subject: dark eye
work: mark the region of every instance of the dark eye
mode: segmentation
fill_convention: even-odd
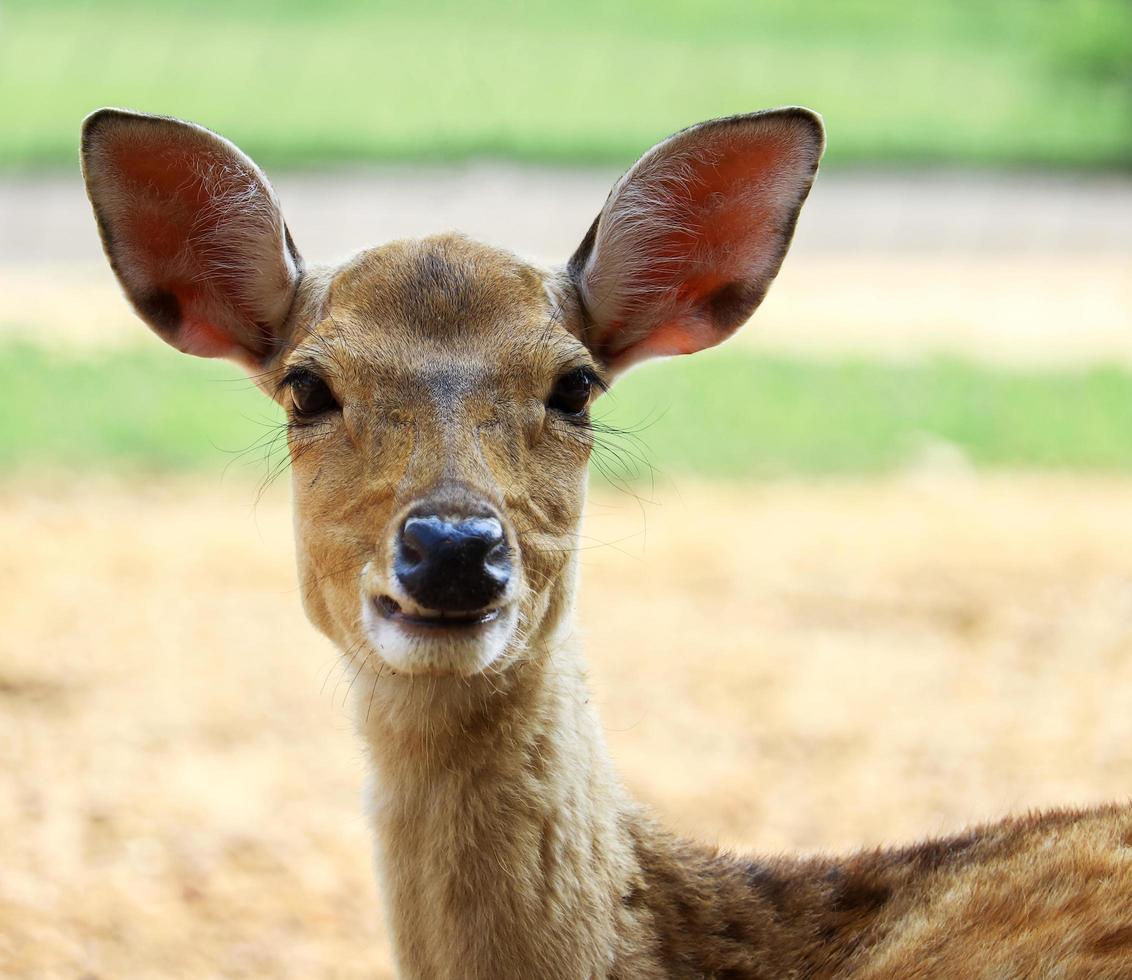
[[[287,379],[295,415],[302,419],[309,419],[339,409],[340,405],[325,381],[313,372],[302,370]]]
[[[562,375],[558,378],[547,400],[548,407],[567,416],[579,416],[584,412],[589,402],[595,378],[588,368],[577,368]]]

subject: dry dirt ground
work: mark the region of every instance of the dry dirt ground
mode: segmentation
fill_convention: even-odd
[[[954,477],[819,485],[777,484],[729,490],[684,486],[647,505],[612,493],[593,498],[585,546],[581,616],[608,738],[628,783],[679,829],[728,846],[759,851],[840,849],[908,839],[1029,807],[1127,798],[1132,776],[1132,480]],[[332,650],[304,623],[294,585],[286,489],[276,487],[255,508],[253,488],[200,482],[137,486],[86,483],[63,489],[6,486],[0,498],[0,975],[24,977],[389,977],[389,961],[359,802],[364,766],[342,703],[346,688]]]

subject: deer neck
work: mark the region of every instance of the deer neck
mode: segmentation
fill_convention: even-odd
[[[379,880],[401,975],[412,978],[543,976],[604,976],[614,957],[622,897],[631,886],[634,862],[628,822],[630,808],[613,773],[597,718],[590,706],[580,654],[572,640],[571,599],[574,574],[571,568],[515,664],[495,675],[464,679],[401,676],[379,678],[374,692],[362,691],[363,731],[374,768],[371,799]]]

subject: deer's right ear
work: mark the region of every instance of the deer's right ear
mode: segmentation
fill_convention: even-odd
[[[586,310],[586,343],[613,374],[647,357],[691,353],[719,343],[738,329],[760,303],[781,264],[822,154],[824,137],[820,116],[802,108],[787,108],[710,121],[678,133],[649,150],[620,180],[567,268]]]
[[[227,357],[255,370],[264,367],[286,342],[281,335],[303,268],[285,225],[274,192],[261,170],[233,144],[198,125],[174,119],[103,108],[89,116],[83,124],[81,154],[84,177],[106,254],[126,294],[140,317],[173,347],[202,357]]]

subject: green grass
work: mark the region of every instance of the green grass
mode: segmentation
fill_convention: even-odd
[[[732,348],[650,365],[633,372],[600,401],[594,413],[602,428],[622,428],[627,434],[600,434],[599,464],[617,480],[646,481],[655,469],[666,475],[736,480],[792,475],[877,474],[902,468],[943,442],[981,468],[1132,472],[1132,372],[1112,367],[1057,373],[1006,371],[953,360],[935,360],[903,365],[864,360],[824,361],[793,360]],[[63,356],[25,345],[0,347],[0,371],[6,379],[6,409],[0,413],[0,470],[9,476],[37,472],[217,472],[227,466],[254,478],[266,475],[281,453],[265,461],[265,448],[278,433],[279,411],[227,364],[172,356],[156,346],[84,358]]]
[[[74,166],[79,120],[94,107],[110,104],[194,118],[232,137],[267,166],[310,165],[359,160],[445,160],[487,155],[542,161],[627,163],[653,141],[695,120],[779,104],[807,103],[825,114],[830,134],[829,162],[943,162],[1132,167],[1132,5],[1125,0],[764,0],[459,0],[330,0],[317,4],[295,0],[16,0],[0,10],[0,167]]]
[[[640,454],[662,470],[731,479],[782,475],[867,474],[889,472],[922,459],[935,448],[947,445],[979,468],[1132,471],[1132,373],[1113,367],[1057,372],[1012,371],[953,359],[935,359],[907,364],[858,359],[823,361],[798,360],[727,349],[642,367],[611,392],[610,406],[597,412],[613,424],[637,431],[646,451]]]

